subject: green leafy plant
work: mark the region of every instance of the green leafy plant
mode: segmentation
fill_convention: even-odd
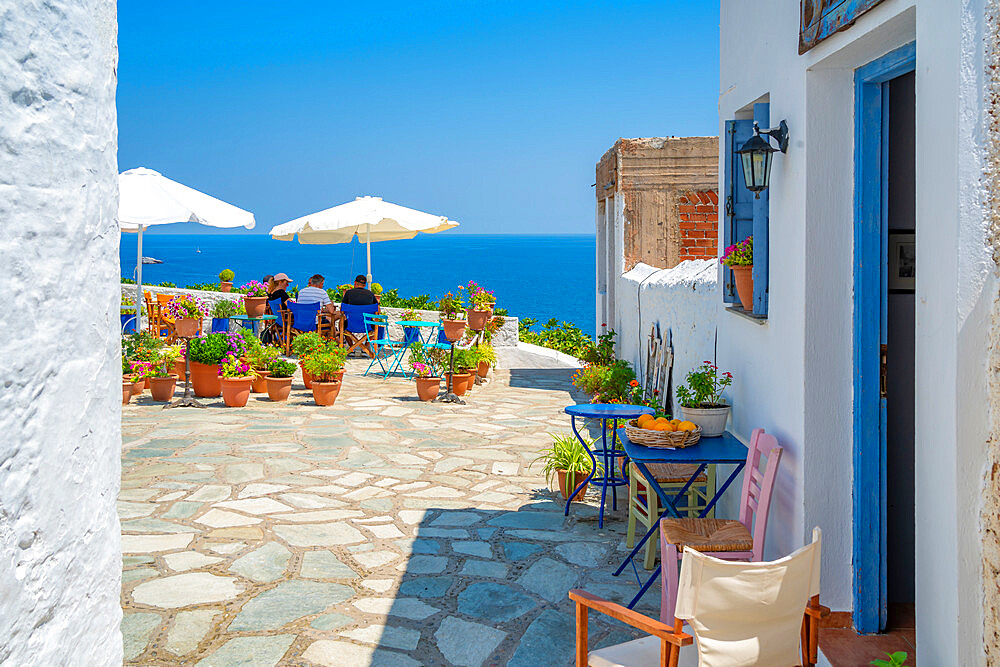
[[[633,387],[632,382],[636,380],[634,372],[628,362],[621,360],[617,360],[607,365],[586,365],[573,376],[573,384],[585,392],[593,394],[595,403],[625,403],[631,396]]]
[[[464,305],[460,294],[456,296],[453,292],[449,292],[441,298],[438,303],[438,309],[446,319],[453,320],[459,319],[459,314],[464,314]]]
[[[131,372],[131,366],[130,362],[128,358],[123,352],[121,357],[122,367],[122,376],[129,375]]]
[[[121,297],[121,314],[135,314],[135,306],[133,298],[128,297],[123,294]]]
[[[232,282],[236,274],[230,269],[225,269],[220,272],[219,277],[220,282]]]
[[[248,349],[246,353],[246,358],[248,363],[254,371],[261,371],[269,369],[271,364],[278,359],[280,355],[280,351],[277,347],[258,344],[257,346]]]
[[[267,289],[265,285],[258,281],[254,280],[242,285],[239,289],[239,291],[250,297],[267,297]]]
[[[736,244],[728,246],[725,250],[723,255],[720,259],[720,263],[730,267],[735,266],[744,266],[753,265],[753,237],[751,236]]]
[[[628,398],[628,402],[633,405],[640,405],[652,408],[655,411],[654,418],[664,417],[670,420],[671,416],[663,410],[659,394],[659,390],[654,389],[651,396],[647,393],[637,380],[632,380],[630,383],[631,390]]]
[[[219,375],[224,378],[244,378],[253,376],[253,372],[249,365],[241,360],[233,354],[227,354],[222,361]]]
[[[270,377],[277,378],[283,378],[292,377],[294,374],[297,366],[292,362],[280,359],[276,359],[267,367],[270,372]]]
[[[686,384],[680,385],[677,389],[677,396],[682,406],[690,408],[710,408],[727,407],[721,396],[723,390],[732,384],[733,375],[729,372],[719,373],[718,367],[708,361],[703,361],[701,366],[689,372],[686,378]]]
[[[578,326],[568,322],[560,322],[554,318],[547,321],[537,333],[530,328],[538,322],[533,318],[520,318],[519,323],[519,339],[528,343],[550,348],[578,358],[594,345],[593,339],[582,331]]]
[[[576,475],[588,476],[593,466],[593,462],[586,450],[576,437],[571,434],[563,434],[549,433],[552,440],[551,446],[541,452],[534,462],[543,461],[542,471],[545,475],[546,482],[551,486],[556,473],[561,470],[567,473],[567,487],[575,488],[577,484]],[[599,462],[597,468],[598,473],[603,469]],[[593,440],[588,440],[588,446],[593,444]]]
[[[468,296],[469,301],[475,309],[484,310],[492,309],[496,302],[493,291],[488,291],[472,280],[465,286],[459,286],[459,289],[464,289]]]
[[[380,283],[372,282],[369,288],[372,293],[378,296],[383,294],[383,287]]]
[[[191,318],[200,319],[208,315],[210,311],[206,302],[192,295],[186,294],[182,294],[172,298],[167,302],[166,309],[174,319]]]
[[[242,304],[232,300],[222,299],[213,303],[211,314],[213,318],[228,318],[239,313],[243,308]]]
[[[130,360],[149,361],[154,361],[158,356],[160,348],[164,345],[163,341],[145,330],[131,334],[125,335],[122,340],[122,352],[124,357]]]
[[[296,336],[292,341],[291,346],[293,353],[300,357],[306,354],[313,349],[322,347],[325,343],[324,339],[317,333],[313,332],[308,332]]]
[[[615,358],[615,342],[616,334],[615,330],[611,329],[599,337],[596,344],[591,343],[585,346],[581,352],[576,356],[583,362],[596,365],[608,365],[614,362]]]
[[[874,659],[869,664],[875,667],[906,667],[906,661],[908,658],[908,653],[903,651],[898,651],[890,654],[886,653],[888,660],[880,659]]]
[[[392,289],[383,291],[380,300],[380,305],[387,308],[410,308],[418,310],[432,310],[436,309],[436,304],[432,300],[430,296],[425,294],[411,297],[400,297],[397,287]]]
[[[223,333],[212,333],[205,336],[191,339],[188,351],[190,361],[210,365],[219,364],[227,353],[231,351],[229,334]]]
[[[497,361],[497,356],[495,350],[491,344],[484,342],[476,346],[472,347],[469,351],[471,359],[475,364],[476,368],[482,361],[487,363],[495,369]]]
[[[310,350],[304,359],[303,364],[306,371],[312,376],[314,381],[325,382],[333,381],[335,377],[343,368],[347,353],[347,349],[331,341],[322,347]]]
[[[151,377],[169,377],[173,372],[173,366],[182,357],[182,349],[178,346],[166,346],[159,350],[158,358],[154,364],[151,373]]]
[[[404,321],[418,321],[419,316],[415,309],[409,308],[405,308],[400,318]]]

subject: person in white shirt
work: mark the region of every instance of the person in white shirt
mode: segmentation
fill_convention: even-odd
[[[317,274],[309,278],[307,287],[301,289],[298,293],[296,302],[301,304],[316,303],[320,303],[320,310],[328,313],[333,314],[336,310],[328,294],[323,287],[325,278],[321,275]]]

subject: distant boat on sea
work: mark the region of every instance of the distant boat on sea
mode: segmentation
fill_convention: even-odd
[[[162,264],[163,261],[155,258],[143,256],[142,259],[142,264],[146,265],[151,264]]]
[[[201,253],[200,247],[197,247],[196,249],[196,253]]]

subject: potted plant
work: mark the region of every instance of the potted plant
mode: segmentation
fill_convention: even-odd
[[[221,333],[229,332],[229,318],[238,313],[241,307],[238,302],[227,299],[222,299],[215,302],[211,308],[212,322],[212,333]]]
[[[196,336],[202,319],[210,314],[209,308],[203,300],[188,294],[174,296],[167,304],[168,313],[174,320],[174,325],[177,335],[183,338],[190,338]]]
[[[244,293],[244,306],[248,317],[253,318],[258,318],[262,316],[266,307],[267,301],[267,290],[265,285],[258,281],[252,281],[240,287],[240,291]]]
[[[130,375],[132,383],[132,395],[141,395],[151,374],[152,362],[139,360],[129,360],[130,370],[129,377]]]
[[[169,346],[162,349],[157,362],[152,367],[149,381],[152,400],[162,402],[168,401],[172,398],[179,376],[171,372],[180,355],[178,347]]]
[[[429,401],[435,399],[439,393],[441,377],[432,373],[432,367],[429,363],[423,347],[421,343],[414,343],[409,348],[410,354],[408,362],[415,376],[418,398],[422,401]]]
[[[460,340],[463,336],[466,328],[467,323],[465,319],[459,319],[459,314],[464,312],[462,300],[460,295],[457,296],[450,292],[439,300],[439,309],[442,319],[442,325],[447,339],[452,342]]]
[[[472,308],[467,310],[468,324],[469,328],[475,331],[482,331],[486,326],[492,315],[496,300],[492,291],[487,291],[472,280],[464,288],[467,294]]]
[[[457,373],[468,375],[464,380],[467,393],[474,388],[477,375],[478,360],[472,347],[461,349],[455,350],[454,365]]]
[[[226,293],[231,292],[232,286],[232,282],[235,276],[234,272],[229,269],[225,269],[219,273],[220,287],[220,291]]]
[[[304,361],[304,368],[312,375],[311,386],[315,403],[321,406],[333,405],[341,388],[344,362],[346,358],[346,349],[332,342],[321,347],[311,350]]]
[[[551,488],[553,475],[557,478],[559,490],[564,499],[570,499],[570,495],[581,481],[589,475],[593,467],[593,461],[587,451],[577,438],[570,434],[550,434],[553,440],[551,447],[542,451],[536,461],[543,461],[542,471],[545,475],[547,483]],[[573,495],[572,500],[582,500],[590,483]],[[602,469],[598,464],[598,473]]]
[[[419,328],[414,326],[403,326],[404,342],[412,344],[417,344],[421,341]],[[405,308],[401,316],[401,321],[419,321],[420,316],[413,308]]]
[[[256,345],[249,346],[246,355],[246,359],[251,369],[254,379],[252,385],[252,391],[255,393],[263,393],[267,391],[267,386],[266,379],[270,372],[270,365],[280,357],[280,351],[277,347],[263,345],[258,342]]]
[[[133,387],[133,377],[131,371],[131,363],[123,353],[122,358],[122,404],[124,405],[129,403],[131,399]]]
[[[479,377],[483,378],[487,377],[490,369],[495,368],[497,361],[497,356],[495,350],[491,344],[487,342],[482,342],[469,350],[476,363],[476,370]]]
[[[243,353],[242,338],[237,334],[213,333],[205,336],[198,337],[191,340],[188,348],[192,388],[197,397],[218,397],[221,393],[221,383],[219,373],[219,366],[226,355],[238,348],[238,356]]]
[[[753,237],[751,236],[738,243],[726,248],[720,262],[732,270],[735,286],[742,306],[745,311],[752,312],[754,291],[753,284]]]
[[[247,404],[251,391],[251,385],[253,378],[249,365],[242,361],[232,353],[228,353],[222,361],[219,373],[221,380],[221,392],[224,403],[227,407],[243,407]]]
[[[296,366],[293,362],[287,361],[280,359],[273,360],[268,368],[268,373],[265,378],[266,388],[270,400],[278,402],[287,400],[290,393],[292,381]]]
[[[702,437],[715,437],[723,434],[728,419],[730,407],[721,397],[723,390],[731,385],[733,376],[730,372],[719,373],[718,367],[708,361],[703,361],[702,365],[687,374],[686,383],[677,387],[677,395],[685,419],[702,427]]]
[[[322,348],[325,344],[324,340],[317,332],[308,332],[297,336],[292,340],[291,347],[294,354],[299,357],[299,364],[302,371],[303,381],[306,389],[311,389],[311,376],[307,370],[304,363],[306,358],[312,350]]]
[[[381,302],[382,297],[384,289],[381,283],[373,282],[369,285],[369,289],[373,294],[377,302]]]

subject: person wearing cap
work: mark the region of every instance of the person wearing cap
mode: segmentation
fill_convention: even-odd
[[[268,293],[267,297],[268,301],[280,298],[283,306],[289,298],[286,290],[290,282],[289,277],[284,273],[277,273],[267,282],[267,289]]]
[[[319,303],[321,310],[327,313],[333,314],[336,310],[328,294],[324,288],[324,276],[317,274],[309,278],[308,286],[300,290],[295,301],[302,304]]]
[[[345,291],[342,301],[345,304],[359,306],[364,306],[379,303],[373,292],[366,288],[367,280],[365,275],[357,275],[354,282],[354,287]]]

